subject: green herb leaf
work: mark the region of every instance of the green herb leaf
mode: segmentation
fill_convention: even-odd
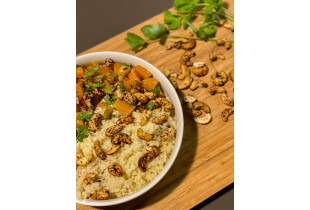
[[[145,25],[145,26],[141,28],[141,30],[145,37],[147,37],[151,39],[152,40],[157,39],[164,35],[164,34],[168,34],[169,32],[165,26],[163,24],[159,23],[158,24],[150,25]]]
[[[98,66],[100,65],[96,65],[93,69],[86,73],[85,73],[83,77],[85,78],[93,75],[98,71],[100,67]]]
[[[89,87],[93,87],[97,88],[100,87],[104,87],[105,85],[105,83],[104,82],[92,83],[89,79],[87,83],[87,84]]]
[[[192,18],[190,14],[183,16],[183,29],[186,30],[187,29],[189,25],[188,22],[191,22],[191,18]]]
[[[112,118],[120,118],[116,115],[112,114]]]
[[[112,105],[113,104],[110,100],[110,96],[109,95],[105,95],[104,98],[106,102],[107,105]]]
[[[128,32],[127,34],[127,38],[125,38],[125,41],[130,45],[132,49],[131,50],[135,52],[137,52],[143,49],[147,46],[147,42],[139,36],[133,33]]]
[[[117,83],[116,87],[117,86],[119,86],[121,90],[122,91],[126,91],[126,89],[124,85],[122,84],[124,83]]]
[[[222,10],[222,6],[223,0],[204,0],[204,3],[208,4],[210,4],[206,6],[206,8],[211,7],[213,11],[213,7],[215,9],[217,14],[219,14]],[[211,10],[210,8],[209,10]]]
[[[84,119],[88,121],[94,114],[95,113],[87,112],[78,112],[78,115],[81,116],[77,119],[80,120],[84,120]]]
[[[91,87],[87,85],[85,85],[85,87],[84,91],[87,92],[91,92]]]
[[[126,63],[121,64],[124,66],[130,66]]]
[[[107,114],[109,109],[107,107],[104,112],[104,118],[107,119]]]
[[[84,129],[84,125],[80,125],[77,129],[78,134],[78,136],[80,132],[81,133]]]
[[[171,12],[167,10],[165,10],[164,13],[164,20],[166,24],[167,24],[169,29],[173,30],[178,29],[181,27],[182,17]]]
[[[207,25],[205,26],[201,26],[196,34],[199,38],[206,40],[209,38],[211,38],[215,36],[217,30],[215,29],[213,25]]]
[[[192,12],[196,7],[197,5],[200,1],[201,0],[175,0],[174,3],[174,7],[178,12],[179,14],[188,13]]]
[[[83,142],[83,139],[88,135],[91,130],[92,129],[87,129],[79,133],[79,136],[78,134],[77,138],[79,142]]]
[[[148,103],[147,106],[149,110],[152,110],[154,108],[155,104],[156,103]]]
[[[109,87],[108,86],[105,90],[105,93],[108,94],[113,94],[113,90]]]
[[[94,79],[101,79],[105,78],[105,75],[103,74],[101,75],[99,75],[93,78]]]
[[[114,73],[110,73],[112,74],[109,74],[109,76],[116,77],[118,77],[118,74]]]
[[[160,86],[157,86],[157,87],[149,91],[155,94],[157,94],[160,90]]]

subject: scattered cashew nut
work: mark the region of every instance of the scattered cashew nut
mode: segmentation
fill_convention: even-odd
[[[144,110],[142,113],[140,125],[143,126],[146,124],[150,117],[151,117],[152,113],[150,110]]]
[[[190,76],[187,76],[182,83],[178,85],[178,89],[182,89],[181,90],[185,89],[189,87],[193,80]]]
[[[221,99],[223,103],[229,106],[233,107],[234,105],[234,99],[232,99],[230,100],[227,94],[228,93],[222,93],[221,95]]]
[[[92,154],[88,154],[87,156],[82,156],[84,155],[80,152],[77,152],[76,155],[76,164],[80,166],[84,166],[89,164],[92,160],[93,156]]]
[[[117,163],[113,163],[109,166],[108,167],[108,171],[111,175],[115,176],[119,176],[119,177],[123,175],[123,171],[121,166]]]
[[[201,80],[199,79],[195,80],[194,80],[191,84],[189,88],[191,89],[189,90],[193,90],[192,91],[198,88],[199,87],[204,87],[205,88],[209,86]]]
[[[196,68],[192,69],[192,73],[197,76],[200,77],[205,76],[208,72],[208,68],[209,67],[205,66],[201,68]]]
[[[99,159],[104,160],[105,160],[107,156],[106,155],[102,148],[101,149],[100,142],[97,140],[94,144],[94,149],[96,154]]]
[[[218,93],[226,93],[227,92],[225,88],[224,87],[216,86],[212,86],[214,87],[210,87],[209,91],[211,95],[214,95]]]
[[[179,80],[183,80],[188,76],[190,75],[190,71],[186,65],[181,65],[181,72],[182,72],[178,77]]]
[[[230,115],[234,114],[234,110],[231,108],[228,108],[224,109],[221,113],[222,120],[225,122],[227,122]]]
[[[149,141],[153,139],[153,134],[149,134],[143,131],[142,128],[138,128],[137,130],[137,134],[139,138],[144,140]]]
[[[162,116],[156,117],[152,120],[153,123],[158,124],[162,124],[167,121],[168,117],[168,114],[166,113],[165,112]]]
[[[215,86],[223,86],[228,80],[228,76],[225,72],[221,71],[220,72],[216,72],[216,74],[211,76],[211,80]]]
[[[195,122],[199,123],[200,124],[207,124],[211,122],[212,118],[211,114],[209,113],[208,112],[205,116],[199,117],[194,117]]]

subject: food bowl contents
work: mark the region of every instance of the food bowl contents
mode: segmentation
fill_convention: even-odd
[[[160,83],[147,69],[140,65],[134,66],[107,58],[102,64],[95,61],[88,65],[76,67],[76,167],[76,196],[78,200],[88,199],[101,200],[117,198],[131,194],[142,188],[154,179],[164,167],[173,151],[177,129],[177,122],[174,110],[174,106],[167,98],[161,87]]]

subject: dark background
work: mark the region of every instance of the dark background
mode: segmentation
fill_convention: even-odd
[[[95,0],[76,0],[76,53],[78,54],[122,32],[160,13],[165,9],[170,9],[173,5],[173,0]],[[232,185],[208,199],[197,206],[198,209],[211,210],[232,210],[234,202],[233,200],[234,196],[234,190]]]

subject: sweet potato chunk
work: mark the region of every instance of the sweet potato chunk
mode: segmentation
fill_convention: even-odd
[[[137,79],[141,80],[140,76],[139,76],[135,70],[131,71],[128,75],[128,78],[131,79]]]
[[[82,82],[78,82],[77,84],[76,82],[76,94],[80,100],[81,100],[84,94],[83,82],[82,84]]]
[[[141,81],[137,79],[128,79],[127,81],[126,79],[123,83],[126,89],[128,90],[137,89],[135,90],[140,90],[141,86]]]
[[[156,88],[159,83],[159,81],[154,78],[148,78],[143,80],[142,81],[142,87],[149,91],[155,88]]]
[[[76,67],[76,78],[83,78],[84,73],[84,69],[82,67],[78,67],[77,69]]]
[[[130,115],[134,111],[136,106],[132,105],[129,104],[123,101],[118,98],[117,98],[113,105],[114,108],[122,115],[126,117]]]
[[[115,62],[113,65],[113,67],[114,73],[118,74],[119,70],[119,69],[122,65],[122,64]]]
[[[140,65],[138,65],[134,67],[134,69],[141,78],[144,79],[148,78],[152,76],[152,73],[150,72],[146,69]]]

